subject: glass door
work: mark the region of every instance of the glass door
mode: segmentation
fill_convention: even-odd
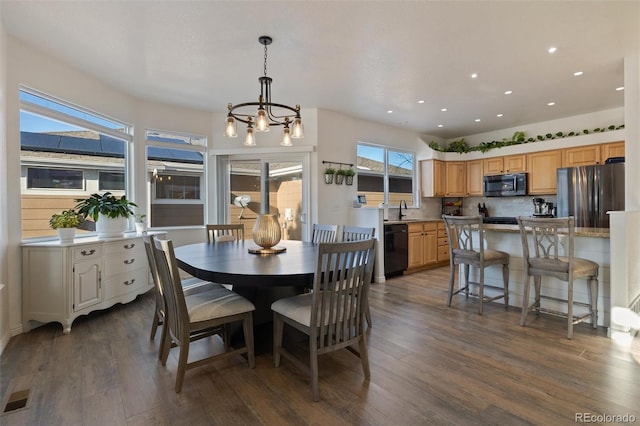
[[[273,157],[265,156],[259,159],[238,155],[229,156],[229,200],[227,215],[229,223],[245,223],[245,238],[251,239],[253,227],[258,214],[263,213],[269,213],[276,214],[282,227],[282,240],[302,240],[305,226],[304,219],[307,215],[305,191],[303,183],[304,169],[307,162],[302,156],[296,154]]]

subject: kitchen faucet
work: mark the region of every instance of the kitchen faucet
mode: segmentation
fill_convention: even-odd
[[[399,211],[398,220],[402,220],[403,217],[407,215],[402,214],[402,206],[404,202],[404,206],[405,210],[407,209],[407,205],[405,200],[401,200],[399,204]]]

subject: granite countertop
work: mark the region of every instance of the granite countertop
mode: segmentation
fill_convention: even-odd
[[[609,238],[610,234],[610,228],[597,228],[575,227],[574,232],[574,236],[579,237]],[[507,225],[487,224],[483,224],[483,230],[490,231],[502,232],[511,233],[519,233],[519,225]]]
[[[387,224],[407,224],[411,223],[432,222],[442,222],[442,218],[427,218],[419,219],[409,218],[411,219],[395,220],[386,220],[382,223]]]

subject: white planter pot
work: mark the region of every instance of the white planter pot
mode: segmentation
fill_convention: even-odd
[[[61,242],[73,242],[75,236],[76,230],[76,228],[59,228],[57,229],[59,237],[59,238]]]
[[[110,218],[101,214],[100,214],[96,223],[96,230],[99,238],[106,238],[121,237],[124,233],[127,228],[127,218],[122,217],[114,218]]]
[[[146,230],[146,223],[140,222],[135,222],[134,224],[136,228],[136,232],[139,233],[144,233]]]

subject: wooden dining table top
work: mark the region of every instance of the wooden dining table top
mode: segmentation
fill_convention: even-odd
[[[277,246],[286,248],[286,251],[278,254],[257,254],[249,253],[249,248],[256,248],[256,244],[251,239],[237,242],[211,243],[198,243],[181,246],[174,249],[179,268],[200,279],[242,287],[268,287],[287,286],[308,287],[312,285],[317,261],[318,245],[310,242],[287,240],[280,241]]]

